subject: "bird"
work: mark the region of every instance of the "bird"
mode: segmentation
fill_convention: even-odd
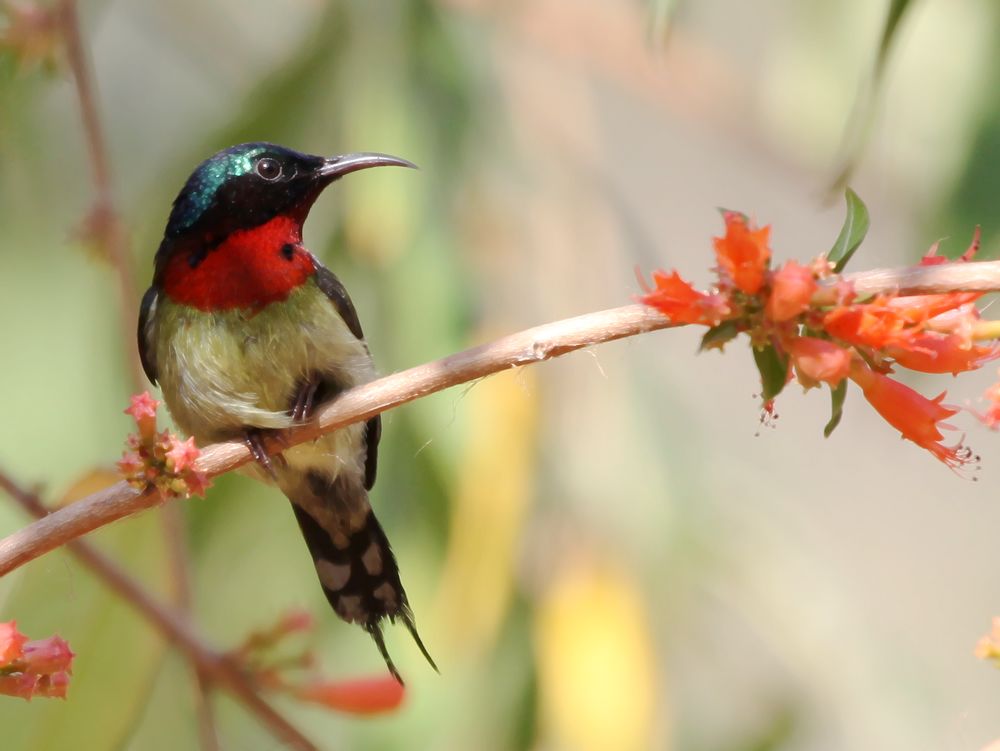
[[[153,281],[141,300],[137,331],[139,354],[146,376],[160,391],[176,425],[201,445],[233,439],[246,441],[256,461],[247,471],[258,480],[275,485],[289,499],[324,593],[337,617],[360,626],[372,637],[393,678],[404,683],[385,646],[382,625],[400,619],[433,669],[438,669],[419,636],[389,541],[371,506],[368,493],[375,483],[381,426],[379,415],[269,456],[266,433],[310,420],[317,406],[345,390],[375,379],[374,364],[355,308],[342,282],[302,245],[302,227],[314,203],[327,186],[354,171],[387,166],[416,168],[412,161],[368,151],[324,158],[262,141],[223,148],[196,167],[174,201],[154,262]]]

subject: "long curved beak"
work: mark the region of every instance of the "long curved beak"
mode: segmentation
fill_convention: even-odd
[[[325,160],[323,164],[316,173],[320,177],[330,181],[335,180],[349,173],[374,167],[389,166],[397,166],[418,169],[417,165],[405,159],[399,157],[378,153],[370,153],[364,152],[335,156]]]

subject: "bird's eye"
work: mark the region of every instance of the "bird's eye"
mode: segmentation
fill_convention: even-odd
[[[279,162],[273,158],[265,157],[260,159],[256,162],[255,169],[256,173],[262,178],[269,181],[274,181],[281,177],[282,172],[282,168]]]

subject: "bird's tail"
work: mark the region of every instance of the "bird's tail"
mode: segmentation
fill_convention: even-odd
[[[393,676],[402,684],[402,680],[386,648],[381,629],[382,621],[387,618],[393,623],[398,617],[410,632],[421,652],[433,668],[437,668],[418,635],[401,581],[397,564],[387,538],[370,505],[366,491],[360,480],[354,482],[342,472],[334,481],[317,471],[308,471],[303,481],[283,488],[292,502],[293,509],[313,560],[324,593],[336,613],[345,621],[359,624],[371,635]]]

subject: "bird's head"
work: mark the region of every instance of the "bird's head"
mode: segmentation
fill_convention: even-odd
[[[174,202],[157,259],[157,269],[178,250],[191,256],[192,265],[233,233],[261,227],[277,217],[287,218],[299,231],[314,202],[324,188],[344,175],[371,167],[390,166],[416,167],[411,162],[397,157],[375,153],[356,153],[326,158],[302,153],[263,141],[236,145],[218,152],[200,164],[190,176]]]

